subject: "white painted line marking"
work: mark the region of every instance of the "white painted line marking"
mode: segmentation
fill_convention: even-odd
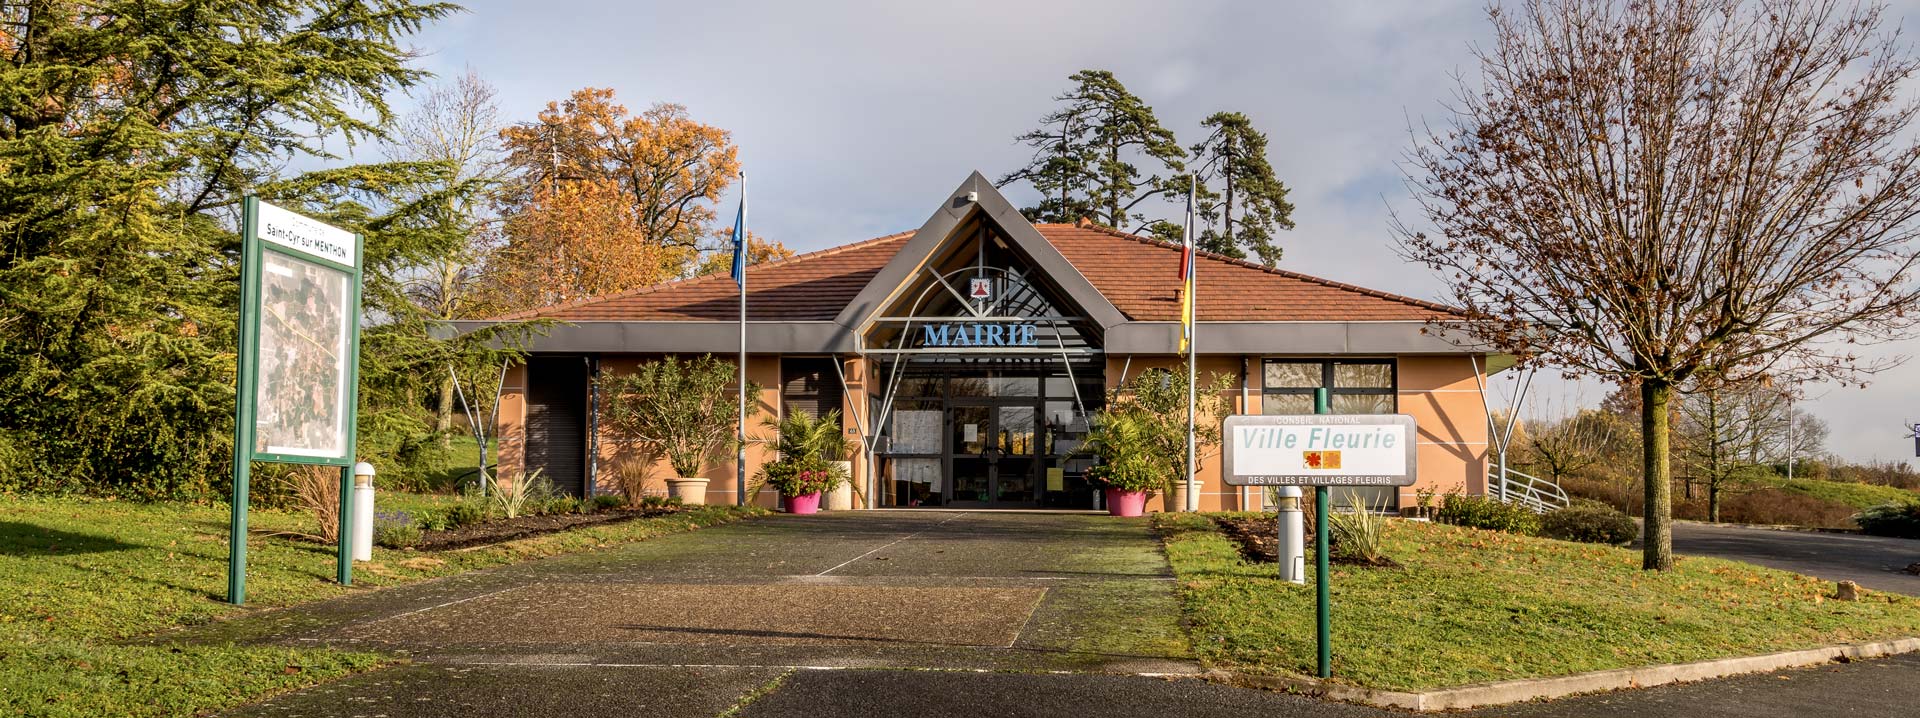
[[[952,516],[939,522],[933,526],[900,538],[848,560],[814,575],[816,577],[825,576],[832,572],[899,543],[925,533],[969,514],[965,511],[956,513]]]
[[[1031,622],[1041,604],[1045,601],[1047,593],[1050,589],[1041,589],[1041,594],[1034,602],[1027,615],[1004,648],[1011,649],[1015,647],[1019,639]]]
[[[402,618],[479,599],[493,596],[527,587],[525,586],[513,586],[504,589],[476,595],[406,612],[375,620],[369,623],[375,623]]]

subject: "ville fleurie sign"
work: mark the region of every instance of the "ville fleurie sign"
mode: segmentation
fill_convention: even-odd
[[[1235,486],[1314,486],[1316,592],[1317,675],[1323,679],[1332,677],[1330,537],[1330,486],[1406,486],[1416,482],[1416,421],[1409,415],[1331,415],[1326,388],[1315,392],[1316,415],[1233,415],[1223,420],[1223,482]]]
[[[1409,415],[1312,415],[1237,415],[1226,418],[1223,429],[1223,479],[1226,484],[1242,486],[1406,486],[1416,482],[1416,421]]]

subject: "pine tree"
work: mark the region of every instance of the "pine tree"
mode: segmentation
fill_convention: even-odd
[[[1042,117],[1041,126],[1015,138],[1036,150],[1027,166],[1005,175],[999,182],[1030,181],[1043,197],[1038,205],[1022,210],[1032,221],[1073,222],[1084,216],[1117,228],[1137,226],[1144,218],[1134,210],[1142,201],[1169,192],[1184,169],[1185,154],[1171,131],[1161,126],[1150,106],[1126,89],[1112,73],[1102,70],[1083,70],[1068,77],[1075,89],[1054,98],[1064,106]],[[1145,177],[1134,163],[1145,159],[1158,163],[1161,170]]]
[[[140,496],[203,495],[223,474],[231,433],[237,288],[236,206],[248,191],[335,217],[352,215],[359,200],[415,180],[431,169],[410,164],[336,170],[276,182],[273,173],[295,157],[331,158],[330,143],[373,140],[389,114],[386,96],[422,78],[399,41],[455,6],[402,0],[207,0],[189,3],[137,0],[82,2],[41,0],[0,6],[0,182],[0,480],[0,488],[95,491]],[[379,263],[399,257],[420,258],[444,247],[435,236],[410,232],[405,220],[423,209],[409,204],[365,216],[370,278]],[[386,290],[374,285],[368,302],[377,302]]]
[[[1196,241],[1202,249],[1243,259],[1250,250],[1262,262],[1271,266],[1280,260],[1283,250],[1272,243],[1275,229],[1293,229],[1292,206],[1287,200],[1288,188],[1276,177],[1267,157],[1267,137],[1253,127],[1246,115],[1236,112],[1216,112],[1201,123],[1211,134],[1192,148],[1196,172],[1206,191],[1196,193],[1197,222],[1203,226]]]

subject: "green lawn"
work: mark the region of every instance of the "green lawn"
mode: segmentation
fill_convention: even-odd
[[[1782,651],[1838,643],[1920,635],[1920,600],[1872,591],[1859,603],[1827,600],[1832,584],[1803,576],[1730,561],[1687,557],[1665,575],[1642,572],[1637,551],[1408,521],[1389,521],[1388,552],[1404,569],[1333,568],[1334,677],[1341,682],[1382,689],[1420,690],[1474,683]],[[1272,564],[1249,565],[1206,515],[1158,514],[1155,521],[1178,581],[1195,652],[1209,665],[1264,674],[1313,674],[1315,661],[1313,588],[1278,581]]]
[[[267,607],[289,605],[539,557],[633,541],[728,521],[758,512],[727,507],[698,507],[675,515],[593,527],[515,541],[483,549],[440,553],[375,549],[374,563],[356,565],[354,587],[334,584],[333,546],[302,541],[291,534],[311,531],[307,517],[279,511],[252,511],[247,609],[225,604],[228,508],[224,505],[148,504],[101,500],[0,497],[0,583],[9,593],[0,606],[0,715],[71,716],[172,716],[209,712],[377,665],[390,659],[369,653],[239,646],[141,646],[122,642]],[[392,494],[378,503],[381,511],[423,506],[443,499]],[[440,560],[436,562],[400,562],[423,556]]]
[[[1802,494],[1823,500],[1847,505],[1859,509],[1885,504],[1920,501],[1920,494],[1896,487],[1870,484],[1797,478],[1790,480],[1780,480],[1777,487],[1784,491]]]

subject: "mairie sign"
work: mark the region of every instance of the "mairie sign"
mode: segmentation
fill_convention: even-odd
[[[930,324],[922,326],[920,347],[1030,347],[1037,346],[1035,327],[1032,323],[992,322],[951,322]]]

